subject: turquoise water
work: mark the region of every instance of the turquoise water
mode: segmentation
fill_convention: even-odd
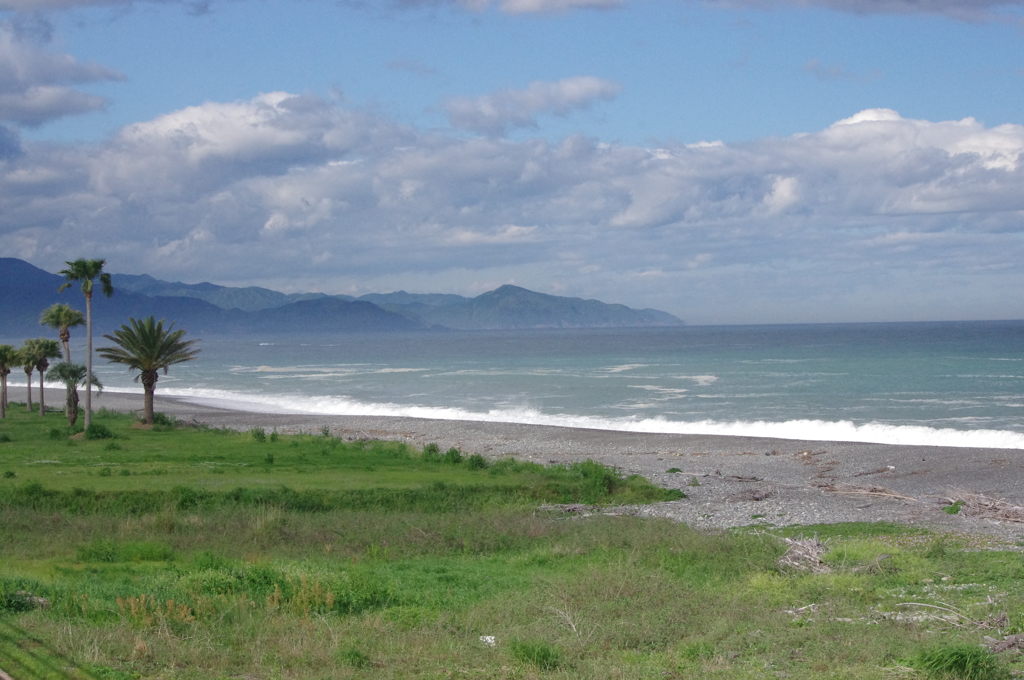
[[[174,367],[158,384],[158,391],[209,404],[272,412],[391,415],[564,425],[648,432],[687,432],[894,443],[1024,448],[1024,322],[865,324],[429,333],[321,337],[203,338],[200,361]],[[97,362],[97,373],[110,390],[140,390],[120,368]]]

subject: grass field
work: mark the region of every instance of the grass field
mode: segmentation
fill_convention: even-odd
[[[111,438],[69,439],[61,414],[29,415],[15,405],[0,425],[0,666],[18,680],[42,678],[537,678],[1004,678],[1021,666],[1011,654],[992,655],[979,646],[985,635],[1000,639],[1024,628],[1024,558],[1015,550],[893,525],[841,525],[786,529],[786,536],[815,534],[828,541],[823,573],[780,566],[784,532],[701,533],[671,522],[598,513],[584,519],[540,505],[575,502],[608,506],[664,500],[680,496],[592,463],[565,467],[465,458],[457,452],[416,451],[398,443],[344,442],[319,433],[291,436],[158,426],[152,430],[133,429],[128,416],[100,412],[94,420]]]

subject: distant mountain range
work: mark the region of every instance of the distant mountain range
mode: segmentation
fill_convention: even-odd
[[[651,309],[636,310],[622,305],[538,293],[509,284],[473,298],[447,294],[412,294],[402,291],[386,294],[370,294],[357,298],[319,293],[287,294],[259,287],[233,288],[208,283],[192,284],[162,281],[146,275],[111,274],[115,293],[109,300],[97,292],[93,299],[94,331],[96,338],[117,328],[131,316],[137,318],[151,315],[177,322],[175,327],[188,329],[191,336],[225,334],[315,334],[399,331],[678,326],[685,323],[671,314]],[[78,286],[57,294],[63,278],[15,258],[0,258],[0,338],[37,337],[45,332],[37,321],[42,310],[58,301],[84,311],[84,301]]]

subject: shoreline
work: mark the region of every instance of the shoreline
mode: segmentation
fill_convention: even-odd
[[[683,489],[688,499],[633,509],[631,514],[665,517],[698,528],[723,528],[739,526],[888,521],[991,536],[1008,541],[1024,540],[1024,523],[941,511],[944,501],[967,492],[1004,501],[1012,506],[1024,506],[1024,453],[1020,450],[793,440],[742,436],[643,433],[478,421],[440,420],[393,416],[354,416],[266,413],[232,410],[199,404],[156,392],[155,409],[184,421],[243,431],[258,427],[287,434],[319,434],[323,426],[340,439],[382,439],[404,441],[417,448],[429,443],[491,458],[509,456],[541,463],[568,463],[590,459],[618,469],[625,474],[639,474],[662,487]],[[93,396],[93,407],[125,412],[142,410],[142,395],[106,392]]]

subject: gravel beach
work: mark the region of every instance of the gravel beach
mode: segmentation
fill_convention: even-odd
[[[501,423],[387,417],[260,413],[223,409],[165,396],[156,393],[156,410],[185,421],[239,430],[261,427],[283,433],[319,433],[324,426],[341,439],[369,438],[405,441],[417,447],[434,441],[444,450],[452,446],[468,454],[478,453],[491,458],[507,456],[544,463],[563,463],[590,458],[628,474],[638,474],[663,487],[683,489],[687,499],[623,510],[632,514],[665,517],[698,528],[721,528],[738,526],[887,521],[920,525],[939,530],[985,535],[1011,542],[1024,541],[1024,451],[1018,450],[809,441],[701,435],[649,434]],[[106,392],[94,399],[94,408],[139,412],[143,396]],[[953,499],[966,501],[958,515],[942,511]]]

